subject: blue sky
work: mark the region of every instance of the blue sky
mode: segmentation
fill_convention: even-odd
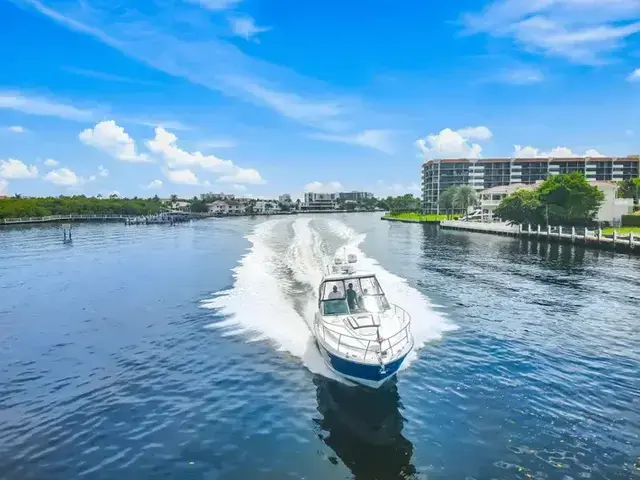
[[[0,0],[0,58],[0,193],[38,195],[119,193],[124,196],[190,196],[210,191],[260,196],[332,190],[366,190],[385,195],[419,191],[421,163],[427,158],[518,156],[623,155],[640,153],[640,2],[636,0],[508,0],[435,2],[370,0],[307,2],[251,0],[184,0],[106,1]]]

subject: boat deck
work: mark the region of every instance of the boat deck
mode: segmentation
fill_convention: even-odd
[[[332,316],[323,316],[316,323],[318,338],[329,351],[342,357],[356,362],[375,365],[391,363],[406,354],[410,349],[413,343],[409,328],[410,322],[410,317],[408,313],[396,305],[391,305],[390,309],[380,314],[372,314],[368,313]],[[378,331],[381,340],[378,339]]]

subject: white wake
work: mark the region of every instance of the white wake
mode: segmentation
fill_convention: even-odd
[[[314,313],[317,308],[317,290],[323,274],[324,267],[333,254],[323,243],[322,235],[312,226],[310,217],[298,217],[292,223],[290,219],[269,220],[258,225],[247,238],[252,246],[233,271],[234,287],[200,303],[203,308],[216,309],[225,319],[207,326],[220,330],[223,335],[241,335],[249,341],[269,341],[274,347],[287,352],[301,360],[312,372],[333,377],[316,348],[311,331]],[[357,252],[359,257],[359,268],[370,271],[376,274],[391,303],[396,303],[409,312],[412,318],[412,330],[417,350],[429,341],[441,338],[443,332],[456,328],[434,310],[428,299],[404,280],[381,267],[376,260],[365,255],[359,248],[365,237],[336,220],[328,220],[326,224],[331,235],[338,238],[342,244]],[[294,233],[286,244],[278,243],[278,235],[290,227]],[[408,366],[416,356],[415,351],[404,364]]]

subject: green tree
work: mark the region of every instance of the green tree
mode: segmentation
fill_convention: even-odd
[[[462,211],[463,215],[467,215],[469,207],[477,203],[477,197],[475,189],[470,185],[460,185],[455,188],[454,201],[455,205],[459,207]]]
[[[172,194],[170,197],[171,203],[173,204],[177,202],[178,200],[178,196],[176,194]]]
[[[190,206],[190,210],[195,213],[204,213],[208,212],[208,207],[207,203],[203,200],[198,199],[194,197],[196,199],[191,201]]]
[[[618,191],[618,198],[632,198],[634,201],[634,210],[637,210],[639,208],[640,200],[640,178],[634,178],[625,180],[619,183],[620,187]]]
[[[582,172],[573,172],[568,174],[556,175],[550,177],[542,183],[537,192],[549,223],[553,225],[579,225],[589,223],[593,221],[605,197],[603,192],[595,186],[590,185]]]
[[[256,199],[252,199],[248,201],[246,208],[246,213],[250,215],[254,214],[255,207],[256,203]]]
[[[503,199],[494,212],[495,215],[504,221],[525,225],[527,224],[536,225],[545,223],[543,207],[537,191],[521,189]]]
[[[443,209],[446,215],[453,215],[454,210],[456,205],[456,201],[457,187],[453,186],[444,190],[440,195],[439,205],[441,209]]]

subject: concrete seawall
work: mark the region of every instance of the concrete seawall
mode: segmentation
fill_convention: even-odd
[[[573,227],[549,227],[513,225],[509,225],[505,223],[487,223],[456,221],[442,221],[439,226],[444,229],[476,232],[511,236],[556,243],[580,244],[586,247],[617,251],[640,255],[640,239],[632,234],[625,236],[619,236],[615,234],[611,236],[604,236],[601,230],[596,231],[585,229],[579,232]]]

